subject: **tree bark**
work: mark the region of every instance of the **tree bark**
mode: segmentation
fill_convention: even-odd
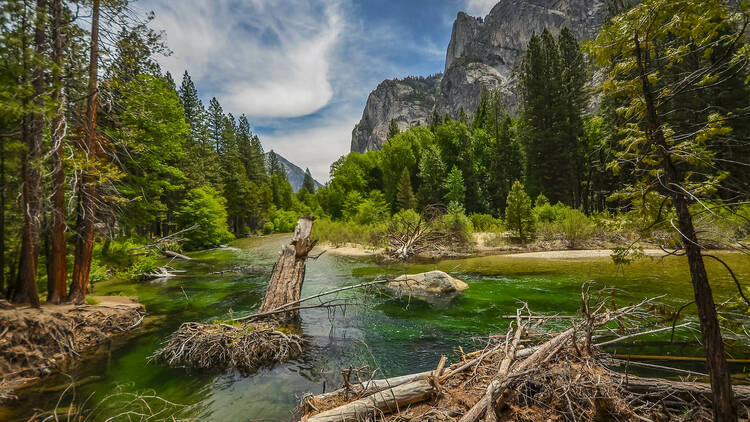
[[[62,73],[63,60],[62,17],[62,0],[53,0],[52,6],[53,26],[53,60],[55,64],[53,72],[53,81],[54,88],[52,100],[58,106],[52,122],[52,181],[53,185],[52,204],[52,226],[51,239],[52,249],[48,277],[48,289],[47,300],[50,303],[58,304],[67,297],[66,289],[67,263],[66,259],[67,253],[65,231],[66,233],[65,210],[65,180],[62,145],[65,132],[66,123],[64,111],[64,105]]]
[[[95,179],[91,173],[100,149],[96,134],[98,95],[98,82],[97,78],[98,62],[98,41],[100,0],[94,0],[92,7],[92,21],[90,61],[88,91],[86,131],[80,147],[88,157],[88,168],[82,170],[80,180],[79,178],[75,254],[74,268],[69,300],[77,304],[84,303],[89,281],[89,276],[92,258],[97,201],[97,192]]]
[[[13,300],[19,303],[27,303],[34,307],[39,307],[40,303],[36,284],[41,224],[41,175],[42,141],[44,125],[44,118],[42,111],[44,104],[44,69],[40,59],[44,52],[46,17],[46,0],[36,0],[34,47],[36,56],[32,77],[33,97],[32,103],[34,108],[26,137],[26,152],[23,162],[23,188],[22,188],[24,220],[22,231],[23,253],[19,270],[19,288]]]
[[[257,313],[268,312],[288,303],[299,301],[305,274],[305,262],[309,253],[317,243],[309,238],[315,217],[307,215],[299,218],[293,237],[289,245],[284,246],[280,256],[275,265],[270,279],[266,295]],[[279,319],[289,322],[299,318],[299,310],[294,310],[277,315]]]
[[[646,58],[642,53],[638,34],[635,34],[635,51],[645,103],[647,124],[646,135],[652,143],[657,146],[662,162],[667,190],[677,214],[679,231],[689,264],[695,300],[697,306],[706,358],[707,366],[713,394],[713,419],[718,422],[734,422],[738,420],[737,411],[733,396],[730,377],[725,357],[723,341],[717,316],[716,309],[701,252],[702,248],[698,241],[688,204],[692,201],[687,192],[681,185],[681,178],[678,170],[674,164],[660,122],[648,77],[648,72],[644,64]]]

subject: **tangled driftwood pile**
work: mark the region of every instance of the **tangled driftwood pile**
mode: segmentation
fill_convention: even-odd
[[[558,420],[585,421],[621,420],[626,421],[710,420],[710,386],[695,382],[637,378],[608,369],[617,362],[599,350],[595,341],[610,336],[614,338],[598,343],[605,344],[660,330],[639,328],[650,315],[646,310],[653,300],[618,309],[605,309],[603,304],[590,311],[584,298],[584,318],[568,329],[535,346],[524,347],[536,327],[546,319],[518,318],[514,327],[505,336],[496,338],[483,349],[469,354],[461,354],[461,360],[445,368],[445,356],[437,365],[436,370],[393,378],[368,381],[356,384],[346,383],[341,389],[315,396],[304,396],[299,407],[302,421],[318,422],[382,420],[395,421],[554,421]],[[745,405],[750,404],[750,387],[739,386],[735,388],[735,397]]]
[[[156,355],[158,360],[172,366],[198,368],[232,367],[244,373],[249,373],[262,366],[291,359],[299,355],[302,350],[302,339],[298,335],[282,333],[272,325],[258,323],[252,325],[248,324],[232,325],[220,323],[206,324],[190,322],[184,324],[171,337],[163,349]]]

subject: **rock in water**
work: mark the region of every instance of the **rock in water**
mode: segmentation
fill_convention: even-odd
[[[415,297],[431,303],[447,303],[465,290],[469,288],[468,284],[441,271],[432,271],[428,272],[410,275],[403,275],[398,277],[386,285],[386,289],[394,295]]]
[[[447,112],[456,119],[462,107],[469,116],[475,111],[482,86],[492,89],[500,89],[510,113],[514,113],[518,110],[517,82],[512,70],[519,64],[532,32],[540,33],[547,27],[555,37],[566,25],[580,41],[595,37],[607,13],[607,0],[502,0],[497,3],[485,18],[476,18],[460,11],[453,25],[450,42],[446,52],[444,74],[421,79],[424,83],[417,86],[412,83],[416,78],[384,81],[370,94],[361,120],[352,133],[351,152],[362,152],[379,150],[386,139],[391,118],[397,122],[401,131],[416,124],[425,125],[433,114],[433,106],[441,116]]]

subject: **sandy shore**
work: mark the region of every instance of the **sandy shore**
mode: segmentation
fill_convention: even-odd
[[[324,250],[329,254],[339,256],[350,256],[355,257],[374,256],[384,252],[383,248],[374,248],[356,244],[346,244],[339,247],[328,242],[324,242],[317,246],[315,251],[311,252],[311,255],[316,255]]]

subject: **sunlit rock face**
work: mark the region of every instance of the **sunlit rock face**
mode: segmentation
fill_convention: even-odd
[[[429,82],[415,88],[402,81],[387,80],[382,83],[369,96],[361,121],[355,128],[352,135],[352,151],[361,152],[380,149],[387,136],[390,120],[395,119],[402,130],[416,124],[426,125],[435,107],[440,114],[449,113],[455,117],[462,107],[470,117],[476,107],[482,86],[503,91],[506,104],[511,113],[516,113],[518,106],[518,100],[514,70],[520,61],[532,32],[540,33],[546,26],[556,37],[565,25],[581,40],[595,37],[607,13],[606,0],[504,0],[497,3],[485,18],[478,18],[459,12],[453,26],[451,38],[447,49],[444,74],[424,80]],[[420,92],[415,96],[409,89]]]
[[[407,130],[410,126],[421,125],[426,126],[428,117],[430,116],[435,105],[435,97],[442,75],[438,74],[427,78],[408,78],[401,80],[385,80],[369,95],[361,121],[355,127],[352,134],[351,151],[362,152],[380,149],[387,136],[391,119],[395,120],[401,130]]]

